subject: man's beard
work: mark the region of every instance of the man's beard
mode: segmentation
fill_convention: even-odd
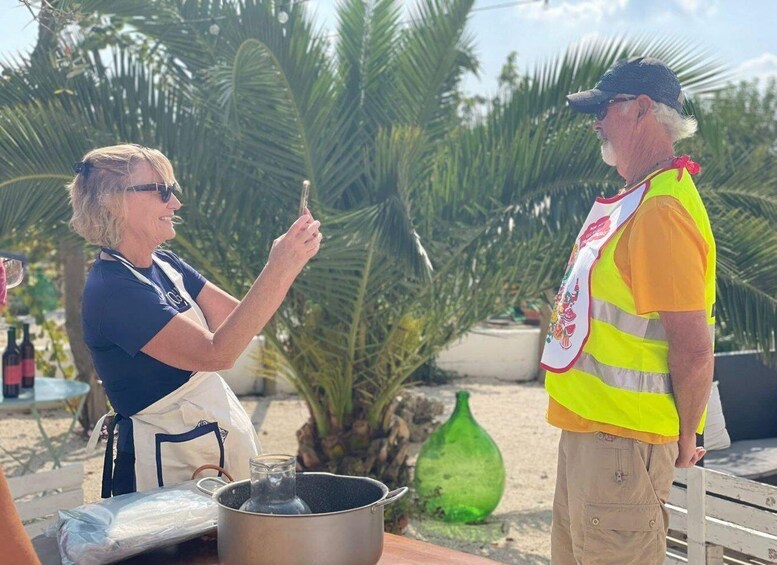
[[[611,142],[608,140],[603,140],[601,147],[601,153],[603,161],[608,165],[614,167],[617,165],[617,156]]]

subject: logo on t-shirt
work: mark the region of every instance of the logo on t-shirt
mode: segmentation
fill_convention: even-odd
[[[189,304],[187,300],[181,296],[177,289],[175,288],[166,292],[166,297],[179,311],[188,308]]]

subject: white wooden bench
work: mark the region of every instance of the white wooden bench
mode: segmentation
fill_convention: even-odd
[[[777,563],[777,487],[699,467],[685,470],[676,470],[674,483],[667,506],[670,518],[667,557],[665,563],[674,565],[680,563],[717,565],[751,563]]]
[[[72,508],[83,504],[83,464],[79,463],[48,471],[8,478],[8,484],[18,512],[28,534],[32,538],[41,533],[51,524],[55,521],[55,515],[58,510]]]

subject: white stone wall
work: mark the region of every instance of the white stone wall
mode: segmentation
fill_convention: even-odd
[[[472,330],[453,343],[437,356],[437,365],[442,369],[469,376],[489,377],[512,381],[528,381],[536,379],[539,366],[539,342],[541,335],[539,327],[519,326],[502,328],[478,327]]]

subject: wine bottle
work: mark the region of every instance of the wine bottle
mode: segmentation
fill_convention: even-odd
[[[23,339],[20,345],[22,364],[22,388],[28,389],[34,387],[35,381],[35,349],[30,337],[30,327],[29,323],[23,323]]]
[[[21,352],[16,343],[16,328],[12,325],[8,330],[8,343],[2,357],[3,396],[6,398],[14,398],[18,397],[21,389],[22,373]]]

